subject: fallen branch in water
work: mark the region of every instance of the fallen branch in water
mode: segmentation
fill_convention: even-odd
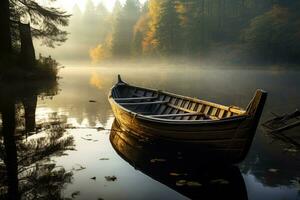
[[[276,117],[269,120],[263,123],[262,125],[267,128],[270,129],[270,132],[281,132],[285,130],[287,130],[300,125],[300,112],[297,108],[293,113],[287,114],[280,116],[276,114],[274,114]]]

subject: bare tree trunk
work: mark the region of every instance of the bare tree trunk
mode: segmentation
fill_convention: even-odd
[[[21,40],[21,61],[25,68],[33,68],[35,65],[36,58],[35,57],[35,52],[32,39],[31,32],[30,24],[25,24],[19,23],[20,36]]]
[[[35,115],[37,103],[37,95],[32,94],[31,96],[25,97],[22,101],[24,107],[25,113],[25,125],[26,133],[30,132],[34,132],[36,127],[35,119]]]
[[[1,55],[6,54],[10,54],[12,50],[11,34],[10,29],[10,19],[9,4],[9,0],[1,0],[0,3],[0,30],[1,28],[0,35],[0,53]]]

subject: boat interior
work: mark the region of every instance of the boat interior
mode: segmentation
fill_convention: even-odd
[[[138,114],[153,118],[167,119],[172,120],[218,120],[231,117],[242,115],[247,112],[241,108],[233,106],[226,106],[189,97],[182,96],[162,91],[156,90],[158,91],[136,87],[121,83],[116,85],[112,90],[112,98],[120,105],[129,110]]]

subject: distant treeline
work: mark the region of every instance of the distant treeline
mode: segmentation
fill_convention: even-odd
[[[99,39],[90,52],[90,57],[96,62],[104,59],[115,58],[165,57],[174,56],[189,56],[205,60],[212,59],[218,59],[229,62],[244,63],[254,62],[259,63],[298,63],[300,59],[300,2],[293,0],[149,0],[142,6],[138,0],[127,0],[123,6],[117,1],[112,12],[108,12],[101,3],[95,9],[90,2],[85,15],[81,16],[81,21],[96,28],[93,34],[97,34]],[[72,20],[79,16],[77,11]]]

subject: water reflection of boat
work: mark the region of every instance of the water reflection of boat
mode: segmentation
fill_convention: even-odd
[[[210,155],[220,158],[227,158],[223,161],[230,162],[238,162],[244,159],[250,147],[262,112],[267,95],[267,93],[261,90],[257,90],[255,95],[245,110],[234,106],[225,106],[214,103],[157,90],[132,86],[122,81],[119,75],[119,81],[112,89],[109,95],[109,101],[115,116],[122,129],[136,134],[142,136],[176,142],[200,145],[209,152]]]
[[[191,199],[202,199],[206,197],[209,199],[247,199],[247,193],[244,181],[238,167],[230,165],[209,165],[201,162],[201,156],[198,154],[197,149],[181,148],[171,147],[148,142],[132,134],[122,131],[116,121],[113,124],[110,139],[112,145],[118,154],[125,160],[137,169],[156,180]]]

